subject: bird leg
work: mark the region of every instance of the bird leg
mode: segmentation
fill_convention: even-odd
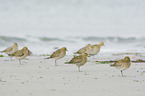
[[[12,62],[12,57],[10,55],[10,59]]]
[[[123,73],[121,69],[121,74],[123,78]]]
[[[55,66],[57,66],[57,62],[56,61],[58,60],[55,60]]]
[[[80,66],[78,66],[78,70],[80,73]]]
[[[19,59],[19,63],[21,64],[21,59]]]

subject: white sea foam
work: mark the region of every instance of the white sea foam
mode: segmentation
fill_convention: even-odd
[[[89,37],[68,37],[60,38],[54,37],[56,38],[50,37],[30,37],[32,36],[26,37],[16,37],[4,36],[0,36],[0,43],[1,45],[0,50],[2,50],[7,47],[11,45],[15,42],[17,42],[20,49],[21,48],[25,46],[26,46],[35,54],[47,54],[55,50],[55,48],[67,47],[69,51],[69,54],[74,54],[72,53],[83,47],[87,44],[97,44],[101,41],[104,41],[105,45],[102,49],[101,52],[104,53],[108,53],[131,52],[143,52],[144,48],[145,45],[141,43],[144,42],[145,42],[145,38],[139,38],[131,37],[127,38],[121,37],[97,37],[93,36]]]

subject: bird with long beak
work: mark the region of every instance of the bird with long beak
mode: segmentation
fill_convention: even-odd
[[[121,72],[121,74],[123,77],[123,73],[122,70],[123,71],[129,68],[131,64],[131,61],[129,57],[127,56],[123,59],[121,59],[114,63],[115,64],[109,65],[116,68],[120,70]]]
[[[57,60],[62,58],[66,55],[66,51],[68,51],[66,47],[62,47],[62,48],[55,51],[50,57],[46,58],[47,59],[52,59],[50,58],[55,59],[55,64],[57,67]]]
[[[69,62],[65,62],[65,64],[76,64],[77,68],[78,66],[78,70],[80,73],[80,66],[83,66],[87,61],[88,54],[87,53],[83,53],[78,56],[74,56]]]

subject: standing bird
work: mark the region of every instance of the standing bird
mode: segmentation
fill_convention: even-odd
[[[2,51],[1,50],[1,54],[3,52],[9,55],[10,54],[12,54],[18,50],[18,46],[17,43],[14,43],[13,45],[9,47]]]
[[[19,50],[9,56],[12,56],[18,59],[19,59],[19,63],[21,64],[21,59],[26,58],[24,57],[28,56],[28,48],[26,47],[24,47],[20,50]]]
[[[76,52],[74,53],[77,54],[87,53],[88,55],[91,54],[91,44],[87,44],[86,46],[80,49]]]
[[[74,56],[69,62],[64,62],[67,64],[76,64],[77,67],[78,65],[78,70],[80,73],[80,66],[83,66],[87,61],[88,54],[86,53],[82,53],[82,54],[78,56]]]
[[[120,59],[120,60],[109,66],[115,67],[120,70],[121,70],[121,73],[123,77],[123,75],[122,71],[123,71],[129,68],[131,64],[131,61],[129,57],[127,55],[124,59]]]
[[[91,55],[97,55],[95,54],[99,53],[101,47],[104,46],[104,42],[101,41],[99,44],[92,45],[91,48]]]
[[[46,58],[47,59],[51,59],[51,58],[55,59],[55,65],[57,66],[57,62],[56,61],[59,59],[63,58],[66,54],[67,48],[66,47],[62,47],[62,48],[55,51],[50,57]]]
[[[14,43],[13,45],[9,47],[2,51],[0,52],[3,53],[4,52],[5,53],[9,56],[12,57],[10,55],[17,51],[18,50],[18,46],[17,43]],[[12,61],[12,58],[11,59]]]

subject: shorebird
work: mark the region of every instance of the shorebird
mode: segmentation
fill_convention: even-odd
[[[9,56],[10,56],[10,57],[12,61],[12,57],[10,55],[17,51],[18,50],[18,46],[17,43],[14,43],[13,45],[9,47],[2,51],[0,52],[3,53],[3,52]]]
[[[129,68],[131,64],[131,61],[129,57],[127,56],[123,59],[121,59],[114,63],[115,64],[113,64],[109,66],[115,67],[120,70],[121,70],[121,76],[122,75],[123,77],[123,72],[122,71],[123,71]]]
[[[26,47],[24,47],[20,50],[19,50],[12,54],[9,55],[12,56],[18,59],[19,59],[19,63],[21,64],[21,59],[26,58],[24,57],[28,56],[28,48]]]
[[[83,66],[87,61],[88,54],[86,53],[82,53],[82,54],[78,56],[74,56],[69,62],[65,62],[65,64],[76,64],[77,68],[78,66],[78,70],[80,73],[80,66]]]
[[[101,47],[104,46],[104,42],[101,41],[99,44],[92,45],[91,48],[91,55],[97,55],[95,54],[99,53]]]
[[[76,52],[74,53],[77,54],[87,53],[88,55],[91,54],[91,44],[87,44],[86,46],[80,49]]]
[[[55,51],[50,57],[46,58],[47,59],[52,59],[50,58],[55,59],[55,65],[57,66],[57,62],[56,61],[59,59],[63,58],[66,54],[67,48],[66,47],[62,47],[62,48]]]
[[[14,43],[13,45],[9,47],[2,51],[1,50],[1,54],[3,52],[9,55],[10,54],[12,54],[18,50],[18,46],[17,43]]]

